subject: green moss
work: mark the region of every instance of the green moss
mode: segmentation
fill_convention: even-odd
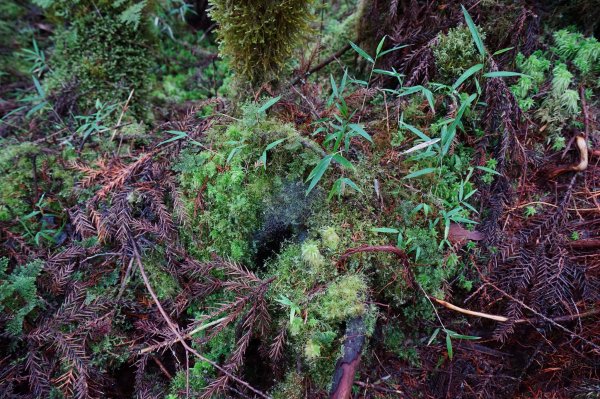
[[[165,261],[165,260],[161,253],[153,252],[151,256],[146,256],[144,264],[152,287],[154,288],[159,299],[175,299],[175,297],[181,290],[177,282],[171,274],[164,270],[162,265]]]
[[[231,125],[224,130],[216,129],[209,134],[214,150],[197,153],[193,150],[185,151],[175,169],[180,172],[180,183],[187,201],[188,211],[193,218],[192,232],[209,244],[202,253],[195,252],[202,256],[212,252],[238,260],[249,259],[255,255],[256,249],[253,245],[253,236],[264,222],[264,211],[274,201],[287,202],[283,188],[287,182],[293,182],[302,178],[310,166],[316,162],[316,154],[306,153],[300,143],[298,134],[291,126],[267,120],[250,112],[241,122]],[[267,145],[279,139],[286,140],[268,152],[266,168],[258,162]],[[283,200],[277,200],[277,193],[281,193]],[[204,212],[197,212],[200,205]],[[198,204],[199,192],[202,202]]]
[[[477,50],[468,27],[462,25],[455,28],[450,28],[446,34],[441,34],[437,44],[433,47],[433,51],[439,75],[439,80],[444,83],[452,83],[469,68],[476,64],[481,63],[483,59]],[[480,32],[483,40],[486,35]]]
[[[291,371],[286,374],[285,379],[276,386],[272,394],[273,399],[304,399],[303,379],[302,375],[295,371]]]
[[[62,154],[45,154],[39,146],[29,142],[15,144],[10,140],[0,140],[0,144],[3,148],[0,158],[0,172],[3,177],[0,181],[0,221],[7,222],[14,222],[13,230],[29,238],[31,242],[39,245],[42,240],[46,239],[53,240],[59,232],[65,217],[66,204],[72,193],[73,186],[78,174],[66,168],[65,159],[71,159],[75,155],[71,149],[65,149]]]
[[[365,303],[367,288],[365,280],[362,276],[356,275],[347,275],[341,277],[336,281],[329,285],[325,294],[319,299],[316,311],[325,320],[332,322],[342,322],[350,318],[363,315],[366,309]]]
[[[232,67],[236,70],[241,80],[247,80],[254,85],[274,79],[289,60],[292,52],[309,30],[309,24],[311,17],[310,8],[312,1],[308,0],[285,0],[281,1],[257,0],[249,0],[242,2],[234,0],[210,0],[211,6],[210,15],[220,25],[217,32],[220,42],[220,51],[223,56],[230,58]]]
[[[143,110],[152,82],[151,68],[155,65],[153,49],[155,37],[145,24],[132,24],[122,19],[122,14],[132,2],[120,2],[124,5],[116,8],[109,4],[98,5],[96,10],[91,2],[83,1],[74,6],[70,5],[55,5],[53,9],[55,13],[62,13],[71,24],[58,32],[56,38],[56,48],[53,56],[50,60],[51,72],[44,83],[49,91],[60,91],[63,87],[75,84],[79,95],[79,104],[82,110],[86,111],[92,108],[98,98],[103,102],[125,102],[132,89],[135,93],[130,104],[135,115],[148,117]]]

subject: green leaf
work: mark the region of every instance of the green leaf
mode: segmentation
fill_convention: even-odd
[[[40,84],[40,83],[36,77],[34,76],[32,76],[33,81],[37,92],[40,98],[45,98],[45,92]]]
[[[428,339],[427,346],[428,346],[433,342],[439,333],[440,332],[440,328],[436,328],[433,333],[429,340]]]
[[[259,159],[259,163],[260,161],[263,165],[263,166],[266,171],[267,155],[267,151],[271,150],[272,149],[287,139],[283,138],[275,141],[267,145],[260,158]]]
[[[395,71],[389,71],[381,69],[375,68],[374,70],[373,68],[373,73],[389,76],[394,77],[400,78],[406,76]]]
[[[426,98],[433,113],[435,114],[434,101],[433,93],[429,90],[423,87],[422,89],[422,93],[425,97]]]
[[[450,335],[448,334],[446,334],[446,346],[448,354],[449,359],[452,360],[453,356],[453,349]]]
[[[168,133],[174,135],[174,136],[168,139],[161,142],[157,145],[157,147],[165,144],[179,140],[187,137],[188,136],[186,132],[180,131],[170,130],[165,133]]]
[[[493,169],[487,167],[481,166],[476,166],[476,168],[477,168],[488,173],[499,175],[502,175],[499,172]]]
[[[277,97],[272,98],[267,101],[258,109],[258,113],[260,113],[264,112],[274,105],[275,104],[281,99],[281,96],[277,96]]]
[[[349,124],[349,128],[351,129],[362,137],[369,141],[369,142],[373,143],[373,141],[370,135],[365,131],[361,125],[357,124]]]
[[[379,55],[383,47],[386,37],[388,36],[386,35],[385,34],[379,43],[376,50],[376,57],[374,58],[378,58]]]
[[[354,165],[352,165],[352,163],[340,154],[336,154],[334,155],[333,156],[333,160],[334,160],[344,167],[348,169],[354,169]]]
[[[394,51],[396,51],[403,48],[407,47],[409,45],[400,45],[384,51],[379,54],[380,57]]]
[[[481,339],[481,337],[475,336],[465,335],[459,334],[451,330],[445,329],[446,334],[452,338],[459,339],[472,340],[476,340]]]
[[[31,108],[26,114],[26,116],[27,118],[35,113],[40,110],[44,108],[47,104],[47,103],[48,102],[44,101],[40,103]]]
[[[247,145],[244,145],[233,148],[232,150],[231,150],[226,160],[226,164],[229,164],[236,154],[237,154]]]
[[[356,191],[360,193],[362,193],[362,190],[350,179],[346,177],[345,177],[341,179],[343,184],[347,185]]]
[[[425,141],[430,141],[431,139],[421,131],[417,128],[409,124],[402,121],[400,121],[400,126],[409,130],[420,138]]]
[[[342,194],[343,186],[347,185],[356,191],[362,194],[362,190],[350,179],[345,177],[343,177],[336,180],[333,185],[328,196],[328,199],[330,199],[337,193],[339,197]]]
[[[331,76],[330,74],[330,81],[332,89],[333,94],[335,98],[339,97],[338,89],[334,79],[332,74]]]
[[[432,173],[436,171],[438,169],[436,168],[431,167],[429,168],[425,168],[409,174],[404,177],[404,179],[416,178],[417,177]]]
[[[496,56],[504,53],[513,49],[515,48],[513,47],[507,47],[509,48],[505,48],[497,51],[493,53],[493,56]]]
[[[405,88],[402,92],[399,93],[399,96],[404,96],[412,94],[419,92],[421,92],[423,88],[423,86],[417,85],[418,86],[413,86]]]
[[[479,52],[482,56],[485,56],[485,50],[483,42],[475,24],[474,23],[470,15],[466,9],[462,4],[461,6],[465,20],[467,24],[477,48]]]
[[[379,228],[372,228],[371,230],[372,232],[381,233],[385,233],[398,234],[399,232],[399,230],[394,228],[381,227]]]
[[[476,73],[483,68],[483,64],[476,64],[464,72],[456,81],[451,87],[455,90],[470,77]]]
[[[328,155],[323,158],[315,167],[311,172],[307,180],[311,180],[308,188],[306,194],[310,193],[312,190],[320,180],[332,161],[333,157],[332,155]]]
[[[484,74],[483,76],[489,78],[510,77],[528,77],[530,76],[521,73],[509,71],[497,71],[493,72],[489,72]]]
[[[371,63],[374,63],[375,62],[373,58],[369,55],[362,49],[357,45],[351,41],[349,42],[352,48],[362,57]]]

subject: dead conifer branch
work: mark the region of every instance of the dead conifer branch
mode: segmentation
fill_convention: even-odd
[[[234,375],[227,370],[211,360],[203,356],[194,349],[189,346],[180,332],[178,327],[174,323],[164,309],[151,285],[145,270],[138,250],[136,245],[132,239],[131,244],[133,249],[133,253],[143,281],[157,308],[170,329],[180,343],[181,343],[185,350],[191,353],[201,360],[210,364],[228,377],[250,390],[262,398],[270,399],[270,397],[261,391],[253,387],[249,384]]]
[[[435,301],[435,302],[447,308],[458,312],[464,314],[472,316],[480,317],[502,322],[505,322],[509,320],[507,317],[503,316],[489,314],[481,312],[473,311],[459,307],[448,302],[431,296],[429,297]]]

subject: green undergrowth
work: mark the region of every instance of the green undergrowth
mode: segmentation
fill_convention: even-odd
[[[563,132],[571,130],[582,130],[583,126],[580,121],[582,113],[582,100],[592,101],[593,91],[600,88],[600,43],[595,37],[586,37],[579,33],[568,29],[555,31],[550,41],[548,50],[538,50],[526,58],[522,53],[517,56],[516,63],[519,70],[526,75],[521,77],[516,84],[512,86],[512,90],[519,101],[519,105],[526,111],[534,109],[536,115],[543,124],[547,139],[545,143],[551,145],[552,150],[557,151],[562,150],[566,144],[566,136]],[[547,82],[550,86],[549,90],[544,87]],[[585,98],[581,98],[582,92]]]
[[[445,285],[452,280],[458,281],[458,287],[468,291],[471,284],[463,273],[467,265],[450,249],[443,229],[452,220],[469,222],[474,210],[463,197],[473,195],[474,188],[469,179],[473,172],[470,163],[471,149],[458,144],[444,157],[420,153],[385,172],[407,174],[432,169],[421,178],[407,181],[412,187],[410,191],[381,174],[380,164],[382,153],[368,157],[359,150],[349,151],[364,131],[358,124],[348,128],[349,140],[339,139],[341,152],[349,157],[332,157],[323,169],[320,165],[331,157],[314,150],[312,139],[263,112],[273,101],[262,104],[247,104],[231,124],[214,126],[200,146],[188,146],[175,167],[192,222],[183,231],[189,251],[198,257],[208,259],[212,253],[241,262],[264,278],[274,277],[266,297],[276,317],[272,324],[287,331],[286,358],[301,358],[309,377],[320,387],[327,390],[336,360],[340,355],[346,324],[351,318],[362,317],[367,321],[367,337],[373,333],[379,310],[369,302],[381,298],[403,314],[398,323],[412,323],[418,331],[418,323],[435,319],[431,305],[422,293],[443,297]],[[405,270],[392,254],[366,253],[353,256],[342,266],[336,262],[346,249],[363,245],[387,245],[396,245],[408,253],[419,289],[409,285]],[[391,211],[383,212],[377,199],[377,191],[395,204]],[[323,173],[312,186],[316,170]],[[432,129],[439,135],[444,122]],[[464,118],[474,117],[469,110]],[[405,127],[405,136],[413,134]],[[264,245],[273,246],[266,253]]]
[[[0,171],[4,177],[0,183],[0,222],[10,223],[12,231],[23,235],[31,245],[58,244],[64,240],[62,231],[66,221],[66,205],[70,201],[74,185],[78,175],[65,164],[65,159],[73,159],[75,154],[72,150],[67,149],[61,154],[45,154],[42,147],[29,142],[16,144],[7,139],[0,141],[4,151],[0,154]]]

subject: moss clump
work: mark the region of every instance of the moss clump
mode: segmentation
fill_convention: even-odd
[[[303,378],[301,374],[295,371],[291,371],[286,374],[284,381],[280,382],[275,388],[274,392],[272,394],[273,399],[300,399],[304,398],[303,383]]]
[[[263,0],[248,0],[244,1],[230,0],[211,0],[210,16],[220,24],[217,34],[221,43],[220,48],[221,55],[231,58],[231,65],[239,75],[240,80],[246,80],[255,85],[274,79],[289,60],[293,51],[300,41],[309,31],[309,23],[311,19],[311,0],[283,0],[279,1]]]
[[[290,198],[288,193],[297,191],[289,182],[300,181],[308,169],[318,161],[316,155],[305,151],[299,141],[299,134],[292,126],[269,120],[248,110],[243,120],[222,130],[217,128],[209,134],[214,151],[185,151],[175,169],[180,172],[180,183],[187,201],[188,212],[192,215],[192,232],[208,244],[201,254],[194,248],[189,248],[202,257],[212,252],[238,260],[250,261],[259,251],[261,246],[253,244],[269,235],[266,230],[275,229],[281,221],[273,210],[281,209],[281,204],[287,204],[288,211],[282,211],[288,221],[299,223],[302,216],[289,203],[299,204],[297,196]],[[268,152],[266,166],[259,163],[267,144],[283,138],[282,143]]]
[[[367,286],[363,277],[359,275],[346,275],[329,285],[326,292],[319,300],[317,310],[323,319],[332,322],[341,322],[364,314],[366,308],[364,303],[366,298]]]
[[[303,261],[307,263],[311,268],[315,269],[319,269],[325,264],[325,260],[323,256],[320,252],[319,248],[316,242],[312,241],[308,241],[302,244],[302,257]]]
[[[76,85],[79,105],[84,111],[90,110],[98,99],[104,102],[124,102],[128,97],[130,92],[134,89],[134,96],[131,103],[134,114],[143,115],[142,107],[148,96],[152,81],[150,71],[155,62],[153,52],[154,42],[152,33],[145,24],[141,23],[143,8],[137,11],[137,24],[123,17],[133,2],[120,2],[121,6],[117,7],[109,4],[99,5],[96,10],[91,3],[83,1],[74,7],[67,5],[56,5],[48,12],[63,16],[72,23],[57,34],[55,52],[50,61],[52,71],[44,83],[50,91],[60,91],[65,87]]]
[[[67,199],[71,196],[74,183],[78,176],[65,168],[64,160],[72,159],[75,154],[71,149],[65,149],[61,155],[46,155],[40,147],[29,142],[14,144],[9,140],[0,140],[0,146],[4,149],[0,155],[0,171],[3,177],[0,181],[0,222],[8,222],[14,225],[13,230],[29,238],[31,242],[39,245],[43,239],[58,240],[65,212]]]
[[[441,34],[437,44],[433,47],[433,51],[440,80],[444,83],[451,83],[464,73],[466,70],[476,64],[481,63],[483,59],[476,49],[473,39],[468,27],[462,25],[455,28],[450,28],[447,34]],[[486,35],[480,32],[483,40]]]

